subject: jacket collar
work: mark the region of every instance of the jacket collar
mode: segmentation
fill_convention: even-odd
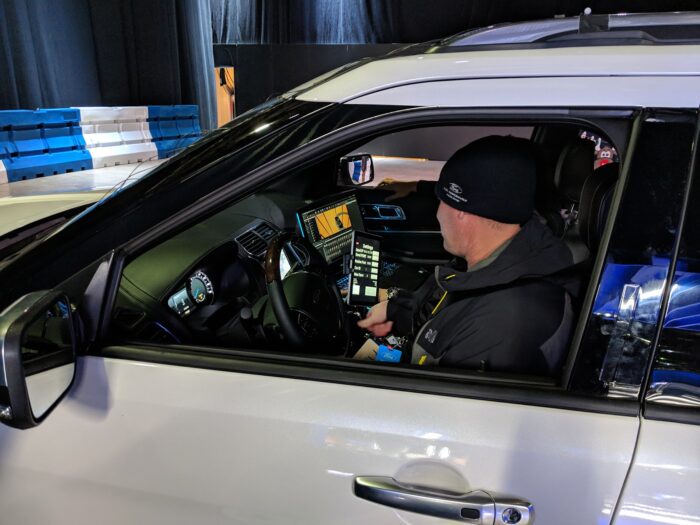
[[[551,275],[574,265],[571,252],[562,240],[554,236],[549,228],[541,223],[534,215],[511,240],[509,244],[493,262],[484,268],[470,272],[456,270],[454,266],[437,266],[436,271],[436,279],[440,287],[446,291],[465,291],[507,284],[523,278],[539,277]]]

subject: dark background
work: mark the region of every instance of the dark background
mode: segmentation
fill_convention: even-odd
[[[610,0],[606,1],[530,0],[0,0],[0,109],[104,105],[199,104],[203,129],[216,127],[213,43],[237,46],[216,54],[237,67],[237,99],[239,111],[334,67],[363,56],[382,54],[388,47],[377,44],[412,43],[446,36],[468,29],[501,22],[547,18],[557,15],[577,15],[590,6],[594,13],[700,10],[700,0]]]

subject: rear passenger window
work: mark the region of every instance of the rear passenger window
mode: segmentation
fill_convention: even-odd
[[[677,262],[673,273],[671,290],[646,398],[647,403],[688,408],[700,411],[700,182],[698,178],[697,155],[696,151],[696,167],[681,236]]]
[[[639,394],[658,326],[659,313],[665,291],[679,223],[691,156],[691,146],[695,128],[695,115],[658,112],[648,116],[642,124],[638,138],[633,148],[626,185],[606,255],[601,277],[579,351],[579,360],[574,371],[572,384],[575,390],[611,397],[636,398]],[[594,211],[601,219],[605,216],[604,204]]]

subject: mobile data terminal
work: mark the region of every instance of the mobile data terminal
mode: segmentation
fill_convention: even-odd
[[[349,283],[348,304],[362,306],[372,306],[378,302],[378,286],[380,263],[380,236],[354,230],[351,245],[351,270]]]

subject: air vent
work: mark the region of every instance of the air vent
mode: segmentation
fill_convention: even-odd
[[[273,237],[277,234],[277,231],[266,223],[261,223],[254,228],[255,232],[266,241],[270,240]]]
[[[238,236],[235,240],[247,253],[255,257],[259,257],[263,256],[267,249],[268,241],[276,235],[277,231],[272,227],[265,223],[259,223],[253,228]]]

